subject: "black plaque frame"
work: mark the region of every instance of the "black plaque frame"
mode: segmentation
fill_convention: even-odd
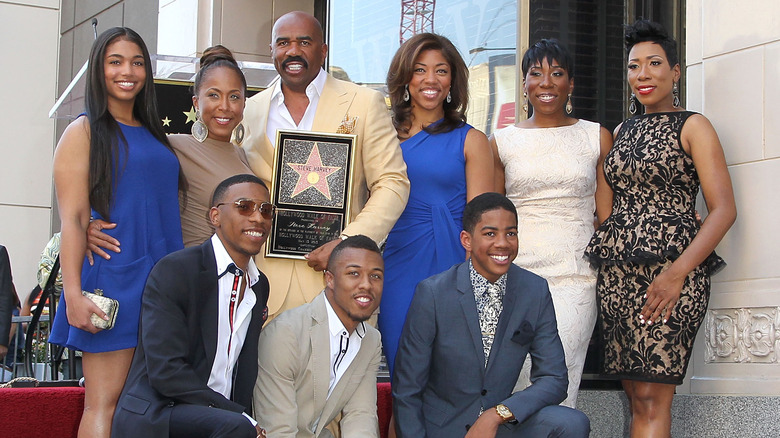
[[[304,255],[325,243],[338,237],[350,221],[352,182],[354,167],[356,135],[280,130],[277,134],[272,177],[271,201],[278,207],[265,252],[266,257],[304,259]]]

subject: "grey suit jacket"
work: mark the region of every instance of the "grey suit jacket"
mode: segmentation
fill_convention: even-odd
[[[521,422],[545,406],[558,404],[565,399],[568,381],[563,349],[558,334],[553,305],[546,280],[514,265],[510,266],[503,305],[486,369],[478,314],[469,272],[469,263],[465,262],[421,282],[417,288],[407,316],[395,362],[395,370],[393,386],[395,421],[401,437],[434,437],[451,438],[465,435],[469,426],[478,418],[481,408],[489,409],[503,402]],[[527,353],[533,358],[532,385],[524,390],[511,394]]]
[[[324,291],[311,302],[285,312],[273,320],[263,329],[258,344],[258,376],[254,391],[254,411],[258,424],[266,429],[268,438],[295,437],[299,438],[320,437],[332,437],[330,431],[324,428],[341,412],[341,433],[343,438],[370,438],[379,436],[376,406],[376,376],[381,354],[380,334],[376,329],[368,325],[358,353],[329,396],[330,360],[329,328],[325,303],[326,299]]]

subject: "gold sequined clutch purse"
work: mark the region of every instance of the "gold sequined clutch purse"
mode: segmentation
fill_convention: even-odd
[[[94,313],[91,315],[90,320],[95,327],[105,330],[109,330],[114,327],[116,319],[118,313],[119,303],[117,300],[104,296],[102,289],[95,289],[94,293],[82,291],[83,295],[92,301],[107,315],[109,319],[105,320]]]

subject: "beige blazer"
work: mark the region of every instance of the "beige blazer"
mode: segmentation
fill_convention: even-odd
[[[348,235],[364,234],[378,243],[384,240],[405,208],[409,193],[409,182],[399,143],[383,96],[377,91],[333,78],[328,74],[316,111],[312,130],[320,132],[336,132],[345,116],[358,118],[352,134],[357,134],[354,176],[353,182],[351,222],[343,232]],[[269,313],[272,317],[284,310],[311,301],[324,286],[323,275],[308,267],[305,261],[266,258],[261,254],[256,257],[257,266],[269,277],[271,294],[268,303]],[[268,139],[266,132],[271,95],[275,85],[247,100],[244,116],[244,124],[248,131],[242,146],[246,151],[249,164],[253,172],[270,186],[274,154],[274,139]]]
[[[320,437],[332,437],[331,431],[324,428],[340,413],[344,413],[340,422],[342,438],[366,438],[379,437],[376,404],[377,395],[376,378],[381,352],[380,334],[376,329],[368,325],[358,353],[327,398],[330,374],[330,353],[329,330],[325,294],[321,293],[310,303],[288,311],[272,321],[262,330],[258,345],[258,375],[253,395],[255,416],[260,426],[266,429],[268,438],[294,437],[299,438]]]

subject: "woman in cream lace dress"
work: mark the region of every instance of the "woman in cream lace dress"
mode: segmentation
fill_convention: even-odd
[[[491,140],[496,161],[496,190],[505,192],[517,207],[519,250],[514,263],[547,279],[555,307],[559,333],[564,348],[569,376],[568,398],[561,404],[575,408],[578,390],[588,345],[596,321],[596,275],[583,255],[594,228],[595,196],[600,149],[611,147],[611,134],[596,123],[570,117],[573,74],[571,55],[554,40],[540,40],[527,51],[523,59],[525,105],[533,106],[533,117],[496,132]],[[528,358],[518,381],[518,390],[528,386],[531,364]]]

